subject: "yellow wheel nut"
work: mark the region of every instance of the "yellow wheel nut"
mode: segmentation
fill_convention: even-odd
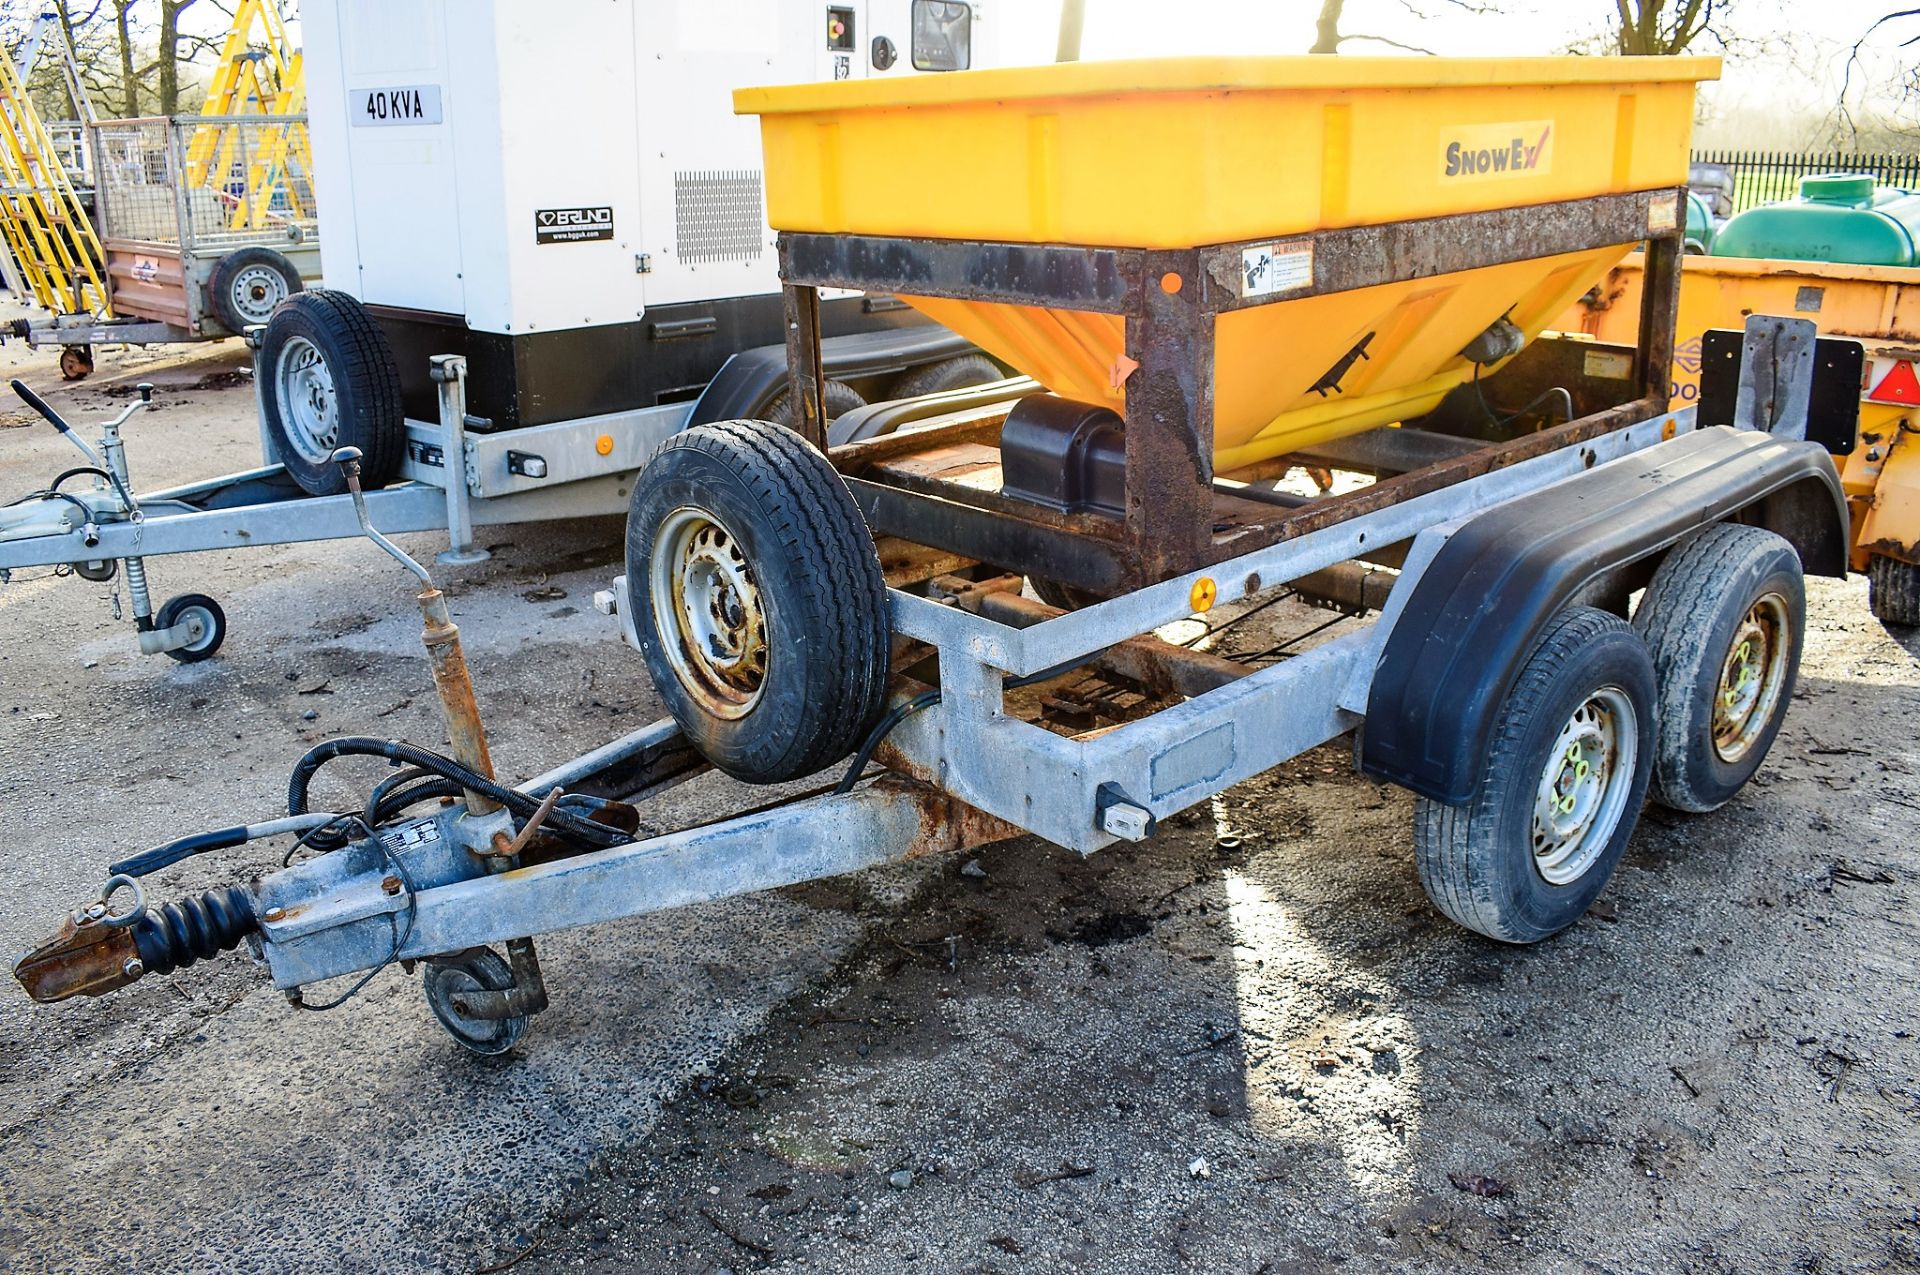
[[[1194,582],[1190,591],[1190,610],[1195,613],[1203,613],[1211,609],[1217,599],[1217,583],[1210,577],[1201,577]]]

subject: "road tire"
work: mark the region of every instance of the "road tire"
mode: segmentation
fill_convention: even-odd
[[[844,483],[825,457],[787,427],[757,420],[704,424],[671,437],[650,460],[635,486],[626,531],[627,574],[647,668],[673,716],[699,751],[720,770],[749,783],[775,783],[810,774],[850,754],[883,712],[889,681],[890,627],[885,583],[869,530]]]
[[[283,254],[266,247],[252,246],[239,249],[219,259],[211,272],[207,286],[210,305],[222,326],[235,335],[243,335],[247,327],[267,323],[280,303],[304,289],[297,267]]]
[[[1884,625],[1895,627],[1920,627],[1920,565],[1876,554],[1870,557],[1868,569],[1870,609]]]
[[[985,355],[975,353],[959,356],[909,369],[899,374],[890,385],[885,396],[886,401],[905,400],[1005,380],[1006,374]]]
[[[154,615],[155,629],[167,630],[184,621],[196,622],[200,632],[187,645],[169,650],[165,653],[178,662],[193,663],[209,659],[223,645],[227,624],[223,609],[210,597],[200,594],[185,594],[168,599]]]
[[[824,391],[824,402],[827,418],[826,424],[830,424],[846,413],[866,405],[868,401],[849,385],[842,381],[827,380]],[[768,404],[762,418],[795,431],[799,429],[800,423],[789,389],[782,389]]]
[[[1645,591],[1632,623],[1647,643],[1657,677],[1650,798],[1678,812],[1705,813],[1729,801],[1757,770],[1778,733],[1793,693],[1804,638],[1805,592],[1801,563],[1791,543],[1762,528],[1722,523],[1692,533],[1667,554]]]
[[[1624,620],[1591,607],[1569,607],[1548,623],[1501,705],[1475,794],[1461,807],[1421,798],[1416,803],[1414,838],[1418,876],[1438,910],[1468,929],[1504,943],[1540,942],[1576,922],[1610,879],[1634,828],[1649,779],[1655,682],[1646,645]]]
[[[342,291],[319,289],[292,296],[276,309],[264,332],[255,363],[265,427],[275,454],[301,489],[312,495],[333,495],[346,491],[344,480],[330,453],[340,446],[354,446],[362,449],[362,485],[369,490],[385,486],[397,476],[404,454],[405,430],[399,371],[384,333],[359,301]]]

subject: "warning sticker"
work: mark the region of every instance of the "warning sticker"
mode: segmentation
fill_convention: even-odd
[[[1622,351],[1610,351],[1593,350],[1585,352],[1583,369],[1585,377],[1592,379],[1631,380],[1633,365],[1633,356]]]
[[[1242,249],[1241,297],[1277,295],[1309,288],[1313,285],[1313,250],[1311,244],[1270,244]]]
[[[379,839],[391,852],[398,853],[435,844],[441,839],[437,823],[428,820],[382,830]]]
[[[613,239],[613,215],[610,207],[576,207],[538,210],[536,214],[536,242],[542,244]]]
[[[1648,228],[1650,232],[1672,231],[1679,227],[1679,201],[1677,192],[1665,192],[1650,199],[1648,206]]]

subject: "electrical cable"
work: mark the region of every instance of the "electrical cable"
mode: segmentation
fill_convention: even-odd
[[[1546,400],[1557,396],[1561,401],[1563,423],[1571,421],[1575,416],[1570,392],[1563,387],[1553,386],[1541,392],[1511,415],[1503,418],[1494,409],[1485,395],[1481,380],[1482,365],[1475,362],[1472,382],[1479,404],[1491,423],[1497,428],[1507,428]]]
[[[306,813],[309,789],[314,776],[329,762],[343,756],[374,756],[426,770],[453,782],[462,790],[477,793],[500,804],[522,820],[531,817],[541,804],[540,799],[500,784],[450,758],[402,741],[346,736],[320,742],[303,755],[296,764],[289,781],[288,806],[290,814]],[[597,849],[626,844],[632,839],[617,829],[596,822],[557,804],[547,817],[547,827],[562,837]],[[313,844],[337,849],[337,838],[331,846],[318,838]]]
[[[404,927],[396,927],[391,948],[387,956],[369,970],[341,995],[330,1001],[319,1004],[309,1003],[302,998],[298,989],[289,994],[290,1003],[303,1010],[325,1012],[339,1007],[359,993],[379,974],[398,960],[416,925],[418,909],[418,888],[404,863],[366,823],[359,815],[344,814],[330,824],[312,830],[297,841],[295,847],[309,842],[317,834],[331,829],[335,824],[348,823],[357,824],[368,840],[378,847],[389,866],[402,882],[407,907]],[[288,856],[289,863],[292,855],[291,849]]]

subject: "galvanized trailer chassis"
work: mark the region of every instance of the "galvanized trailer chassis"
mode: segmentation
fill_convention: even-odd
[[[199,936],[164,955],[165,969],[249,940],[281,989],[504,941],[510,945],[531,936],[1031,833],[1083,854],[1151,835],[1157,821],[1364,724],[1361,764],[1437,800],[1458,801],[1456,760],[1472,756],[1512,672],[1510,657],[1547,613],[1574,600],[1622,600],[1681,535],[1723,518],[1765,525],[1792,541],[1809,571],[1844,573],[1845,509],[1825,450],[1804,441],[1806,360],[1788,356],[1805,333],[1774,320],[1752,324],[1737,426],[1699,427],[1694,409],[1664,411],[1680,231],[1657,211],[1667,191],[1557,205],[1546,217],[1490,214],[1315,236],[1316,289],[1335,288],[1648,237],[1652,284],[1635,401],[1489,446],[1414,430],[1388,430],[1326,450],[1333,459],[1381,478],[1349,495],[1273,505],[1216,490],[1210,470],[1210,315],[1233,305],[1240,245],[1187,253],[785,237],[793,374],[813,437],[821,440],[818,357],[810,324],[815,285],[855,286],[1127,313],[1130,358],[1126,518],[1052,515],[980,489],[902,477],[890,461],[991,438],[997,420],[935,428],[832,449],[873,529],[972,560],[1123,593],[1078,611],[983,605],[981,591],[889,592],[895,643],[924,644],[938,661],[938,698],[903,678],[894,701],[905,708],[875,755],[885,773],[705,825],[606,848],[500,860],[506,838],[525,843],[528,820],[454,803],[193,906]],[[1375,619],[1290,659],[1255,671],[1155,640],[1156,627],[1383,554],[1399,568]],[[1129,650],[1188,698],[1148,715],[1075,737],[1055,732],[1008,712],[1008,683],[1120,657]],[[671,721],[661,721],[521,785],[530,798],[556,789],[635,802],[706,769]],[[111,922],[110,888],[20,975],[30,990],[102,991],[144,970],[128,944],[73,946],[74,928]],[[1510,581],[1464,608],[1439,606],[1456,590],[1462,552],[1484,553],[1486,534],[1544,514],[1556,533],[1508,549]],[[1484,673],[1462,680],[1470,703],[1408,688],[1406,670],[1436,659],[1435,643],[1485,648]],[[473,1011],[495,1019],[530,1000],[523,987]],[[614,590],[630,643],[639,640],[623,576]],[[197,849],[239,843],[250,830],[232,829]]]

